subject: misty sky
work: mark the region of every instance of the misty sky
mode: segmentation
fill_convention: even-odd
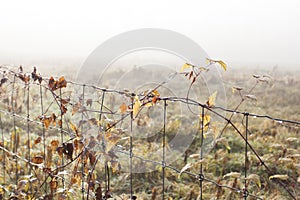
[[[70,64],[75,61],[81,63],[97,46],[110,37],[129,30],[141,28],[162,28],[180,32],[198,43],[208,54],[212,58],[221,59],[231,63],[243,63],[288,66],[300,68],[300,14],[299,10],[300,4],[299,0],[256,0],[246,1],[240,0],[174,1],[160,1],[156,0],[146,1],[137,0],[117,1],[113,0],[107,1],[85,1],[80,3],[76,1],[63,1],[53,0],[46,3],[42,1],[15,1],[1,1],[0,6],[0,64],[38,64],[49,60],[55,63],[60,60]]]

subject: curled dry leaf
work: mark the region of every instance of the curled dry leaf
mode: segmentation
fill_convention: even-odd
[[[60,77],[59,80],[56,80],[51,76],[48,82],[48,86],[51,91],[54,91],[58,89],[63,88],[67,86],[67,82],[64,77],[65,76]]]
[[[191,163],[187,163],[181,170],[178,176],[178,178],[180,178],[182,173],[184,172],[193,166],[193,164]]]
[[[207,61],[210,63],[218,63],[223,69],[225,72],[227,70],[227,66],[223,61],[219,60],[214,60],[207,58]]]
[[[241,173],[237,172],[231,172],[226,174],[222,177],[224,178],[229,177],[235,178],[239,178],[241,175]]]
[[[281,175],[283,174],[275,174],[277,175],[273,175],[269,177],[269,180],[275,179],[286,180],[290,177],[289,176],[285,174]]]
[[[256,174],[251,174],[247,176],[246,180],[249,180],[254,182],[259,186],[257,187],[261,188],[261,185],[260,176]]]
[[[216,141],[216,143],[220,143],[224,145],[226,148],[226,149],[230,150],[231,148],[229,145],[229,144],[226,138],[224,137],[220,137],[222,138],[218,138]]]
[[[211,95],[206,103],[209,107],[211,107],[215,106],[215,102],[217,94],[217,91],[216,91]]]

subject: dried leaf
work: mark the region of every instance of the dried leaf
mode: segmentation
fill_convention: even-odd
[[[188,157],[195,159],[199,159],[200,158],[200,154],[192,154]]]
[[[127,105],[124,103],[122,103],[119,108],[121,113],[121,114],[125,114],[127,110]]]
[[[48,86],[51,91],[54,91],[56,88],[56,82],[52,76],[51,76],[48,82]]]
[[[214,60],[207,58],[207,61],[211,63],[218,63],[224,70],[225,72],[227,70],[227,66],[223,61],[219,60]]]
[[[62,78],[61,76],[57,82],[57,89],[61,88],[65,88],[67,86],[67,82],[64,77],[63,75]]]
[[[78,111],[82,106],[80,102],[78,102],[73,106],[72,111],[72,115],[76,114]]]
[[[40,137],[38,137],[34,142],[35,145],[41,142],[42,138]]]
[[[152,93],[152,95],[156,96],[154,97],[159,97],[160,95],[160,93],[156,90],[154,90],[150,93]]]
[[[290,177],[288,175],[284,174],[285,175],[277,174],[275,175],[273,175],[269,177],[269,180],[274,179],[286,180]]]
[[[31,161],[32,162],[36,164],[40,164],[43,163],[44,160],[42,156],[36,156],[32,158]]]
[[[61,113],[62,115],[66,113],[68,109],[66,107],[64,104],[61,104]]]
[[[237,172],[231,172],[226,174],[222,177],[224,178],[229,177],[235,178],[239,178],[241,175],[241,173]]]
[[[93,100],[91,99],[87,99],[86,104],[88,106],[92,106]]]
[[[202,115],[200,115],[200,120],[202,121],[203,119],[203,125],[204,129],[207,129],[209,125],[211,119],[210,115],[206,114],[205,114],[202,120]]]
[[[235,91],[240,91],[244,89],[241,87],[234,86],[233,88],[232,86],[232,93],[235,93]]]
[[[246,180],[250,180],[255,182],[258,186],[260,189],[261,187],[261,183],[259,175],[255,174],[251,174],[247,176]]]
[[[57,181],[53,179],[54,180],[51,180],[49,184],[50,184],[50,188],[53,192],[54,191],[56,190],[58,185]]]
[[[257,101],[257,97],[254,95],[249,94],[245,96],[247,98],[251,100]]]
[[[69,122],[70,127],[73,132],[78,136],[78,130],[76,126],[71,122]]]
[[[215,106],[215,102],[217,94],[217,91],[216,91],[211,95],[206,103],[209,107],[211,107]]]
[[[95,194],[96,192],[96,200],[102,200],[102,189],[100,184],[97,188]]]
[[[226,149],[230,150],[231,148],[229,145],[229,144],[226,138],[224,137],[220,137],[222,138],[218,138],[216,141],[216,143],[220,143],[224,145],[226,148]]]
[[[191,163],[187,163],[181,170],[178,176],[178,178],[180,178],[182,173],[193,166],[193,164]]]
[[[279,160],[278,161],[282,163],[292,163],[293,161],[293,159],[291,158],[279,158]]]
[[[140,109],[141,105],[141,103],[138,97],[139,96],[135,96],[135,102],[133,106],[133,117],[135,118],[137,115]]]
[[[74,143],[69,143],[65,144],[64,142],[63,147],[63,153],[67,155],[67,158],[71,160],[72,162],[73,158],[72,157],[74,149],[73,144]]]

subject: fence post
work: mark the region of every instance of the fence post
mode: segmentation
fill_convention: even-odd
[[[244,181],[244,185],[243,196],[245,200],[246,200],[248,196],[247,185],[247,174],[248,162],[248,158],[247,154],[248,150],[248,121],[249,113],[245,112],[244,115],[246,118],[245,136],[245,155],[244,172],[244,176],[245,180]]]

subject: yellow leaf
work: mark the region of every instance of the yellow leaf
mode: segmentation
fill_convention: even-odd
[[[207,127],[209,125],[211,117],[209,116],[211,115],[205,114],[202,120],[202,115],[200,115],[201,122],[203,119],[203,123],[204,127]]]
[[[191,66],[193,65],[186,63],[181,67],[180,72],[183,72],[185,69],[193,67]]]
[[[275,174],[277,175],[273,175],[269,177],[269,180],[274,179],[287,180],[289,178],[288,175],[284,174],[286,175]]]
[[[216,62],[219,63],[224,70],[225,72],[227,70],[227,66],[223,61],[220,60]]]
[[[154,96],[159,97],[160,95],[160,94],[157,90],[154,90],[151,92]]]
[[[227,70],[227,66],[223,61],[219,60],[214,60],[207,58],[207,61],[211,63],[218,63],[224,70],[225,72]]]
[[[231,148],[229,145],[229,144],[226,138],[224,137],[220,137],[222,138],[218,138],[216,141],[216,143],[220,143],[224,145],[226,148],[226,149],[230,150]]]
[[[139,100],[138,96],[135,96],[135,102],[133,108],[133,117],[135,118],[137,115],[139,111],[141,104],[140,100]]]
[[[216,91],[211,95],[206,103],[209,107],[211,107],[215,106],[215,102],[217,94],[217,91]]]

